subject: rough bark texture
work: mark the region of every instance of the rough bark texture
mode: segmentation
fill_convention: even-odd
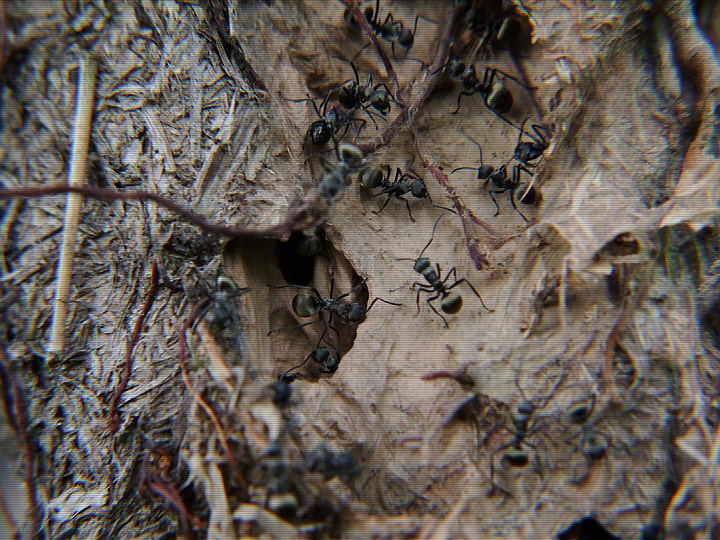
[[[717,216],[720,199],[720,67],[714,52],[718,12],[700,2],[512,2],[469,2],[498,26],[467,28],[463,2],[382,2],[374,24],[348,24],[354,1],[136,2],[2,2],[0,185],[4,188],[59,184],[67,179],[79,60],[90,53],[100,65],[86,184],[121,191],[139,189],[162,194],[215,222],[278,231],[276,237],[210,235],[151,202],[85,200],[76,250],[64,353],[46,354],[65,198],[2,199],[0,385],[4,405],[3,460],[19,466],[1,477],[4,524],[22,537],[155,538],[325,537],[444,538],[583,538],[570,526],[590,516],[615,537],[634,538],[661,526],[669,537],[717,537],[720,518],[718,367],[720,340]],[[385,84],[394,97],[388,117],[358,109],[344,139],[366,150],[365,163],[348,174],[340,194],[329,203],[316,188],[328,170],[338,170],[338,154],[305,142],[308,126],[319,119],[312,106],[352,77],[352,58],[362,84]],[[480,163],[513,170],[515,145],[531,139],[532,125],[546,126],[547,148],[515,193],[518,198],[531,181],[539,202],[512,208],[509,191],[494,195],[500,214],[476,170]],[[442,71],[455,58],[474,65],[481,83],[487,66],[519,79],[499,77],[514,99],[504,122],[478,94],[457,98],[462,85]],[[387,166],[391,181],[398,167],[423,179],[430,198],[389,199],[359,185],[358,170]],[[337,314],[311,325],[292,308],[301,294],[370,308],[365,322],[345,324]],[[412,285],[426,280],[412,266],[421,253],[440,269],[463,299],[462,310],[441,316],[441,299]],[[410,52],[382,37],[372,44],[367,31],[390,17],[417,31]],[[506,48],[493,37],[506,17],[518,20],[524,37]],[[302,258],[296,249],[312,224],[321,232],[321,254]],[[322,347],[342,361],[333,374],[309,355]],[[283,400],[277,378],[305,360],[293,373],[292,396]],[[160,273],[157,291],[150,292],[153,271]],[[326,111],[339,106],[334,91]]]

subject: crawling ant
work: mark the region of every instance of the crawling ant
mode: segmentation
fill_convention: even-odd
[[[537,455],[537,450],[535,445],[527,441],[540,427],[530,428],[530,421],[536,410],[544,408],[547,403],[564,379],[562,375],[551,393],[544,399],[542,404],[538,407],[526,398],[518,382],[516,384],[524,400],[516,407],[516,414],[511,414],[513,429],[509,430],[505,427],[512,435],[512,440],[495,449],[490,456],[490,475],[491,487],[489,495],[494,494],[496,487],[494,480],[494,461],[497,454],[504,452],[502,459],[512,467],[526,467],[529,463],[529,456],[523,449],[523,445],[533,449]]]
[[[377,195],[387,194],[387,199],[380,209],[376,214],[382,212],[389,202],[392,197],[405,202],[411,222],[416,222],[412,216],[408,200],[403,197],[409,194],[416,198],[430,198],[423,180],[419,176],[412,171],[404,173],[398,167],[393,181],[390,181],[390,167],[386,166],[384,175],[382,169],[372,167],[361,172],[359,180],[362,186],[369,189],[380,187],[383,189]]]
[[[420,292],[426,292],[432,295],[425,300],[433,311],[442,318],[446,328],[450,327],[443,314],[442,316],[431,302],[439,298],[442,311],[447,314],[456,314],[461,310],[463,303],[462,296],[458,293],[451,290],[460,284],[465,282],[479,299],[482,305],[487,311],[492,312],[485,304],[481,296],[468,280],[464,278],[458,280],[455,266],[450,270],[443,281],[440,277],[442,275],[439,262],[434,270],[429,259],[422,256],[433,240],[435,229],[443,215],[441,215],[435,224],[431,238],[415,261],[413,268],[426,279],[427,283],[413,282],[412,290],[418,289],[416,300],[419,314],[420,308],[419,302]],[[452,274],[455,281],[450,287],[446,284]]]
[[[611,441],[610,437],[603,433],[593,430],[591,425],[588,422],[594,410],[595,402],[595,394],[593,394],[589,403],[586,401],[580,403],[570,408],[568,412],[568,417],[571,423],[580,426],[580,431],[565,440],[568,442],[583,434],[579,446],[587,457],[592,460],[598,460],[604,457],[610,445]]]
[[[477,180],[483,180],[489,194],[495,205],[497,210],[495,216],[499,215],[500,209],[496,199],[493,195],[508,192],[511,203],[516,212],[527,222],[529,221],[517,207],[515,201],[515,193],[520,185],[521,181],[520,176],[521,170],[530,173],[529,169],[522,164],[518,164],[513,170],[513,174],[512,178],[508,177],[507,170],[507,165],[503,165],[496,169],[491,165],[484,165],[482,159],[482,152],[481,145],[472,139],[468,137],[469,140],[479,148],[480,166],[476,169],[472,167],[460,167],[455,169],[450,173],[452,174],[460,170],[477,170]],[[535,203],[536,197],[534,188],[530,185],[519,199],[524,204],[529,205]],[[489,189],[491,185],[494,189]]]
[[[331,140],[335,142],[335,137],[341,130],[346,129],[341,137],[344,136],[347,129],[353,120],[359,120],[364,126],[365,120],[361,119],[354,119],[352,115],[352,109],[348,115],[341,109],[333,106],[328,112],[328,105],[332,92],[329,92],[323,100],[320,107],[318,108],[313,98],[305,98],[296,100],[286,98],[281,94],[284,100],[296,103],[310,101],[316,114],[319,119],[311,123],[306,133],[303,144],[306,144],[309,140],[314,146],[321,147],[327,145]]]
[[[523,87],[528,88],[515,77],[494,68],[486,67],[482,83],[478,78],[474,65],[467,66],[464,62],[452,58],[444,68],[451,77],[461,82],[464,89],[458,96],[456,109],[452,114],[458,114],[460,107],[460,103],[462,95],[480,94],[486,107],[504,121],[517,129],[517,126],[502,115],[512,107],[513,101],[512,94],[506,87],[503,80],[497,76],[501,75],[506,79],[512,80]]]
[[[217,277],[216,287],[216,291],[212,296],[212,301],[206,309],[197,319],[204,319],[211,329],[217,332],[221,332],[238,324],[236,312],[231,302],[234,299],[250,291],[250,288],[240,288],[229,278],[221,275]]]
[[[347,180],[347,176],[352,172],[362,169],[365,163],[363,152],[357,146],[348,144],[341,144],[338,148],[338,163],[336,168],[326,173],[319,183],[318,188],[322,196],[329,200],[333,199],[338,193],[344,189]]]
[[[336,314],[343,326],[352,323],[361,323],[366,319],[366,315],[378,300],[391,305],[402,305],[376,297],[366,309],[360,302],[347,303],[342,300],[360,289],[365,283],[365,279],[347,292],[339,295],[332,299],[335,278],[331,276],[330,299],[324,299],[316,288],[297,285],[282,286],[277,288],[293,287],[307,292],[300,292],[293,298],[292,307],[295,314],[301,318],[309,318],[317,315],[317,319],[298,325],[292,328],[299,328],[320,322],[325,322],[324,312],[328,312],[328,320],[325,326],[337,331],[332,325],[332,316]],[[269,335],[283,329],[270,330]]]
[[[335,351],[334,355],[327,346],[321,346],[325,334],[328,328],[325,328],[316,347],[301,363],[287,370],[279,377],[279,381],[293,381],[296,375],[288,375],[293,371],[297,370],[306,364],[311,359],[320,364],[319,371],[326,374],[331,374],[337,372],[341,358],[338,350],[333,346],[327,342]]]
[[[342,106],[348,109],[353,110],[359,107],[366,111],[374,123],[371,113],[367,109],[371,107],[384,116],[390,112],[391,108],[391,100],[394,100],[392,94],[385,83],[380,83],[372,87],[372,74],[369,74],[365,85],[360,84],[358,72],[353,62],[349,61],[354,74],[354,79],[350,79],[344,82],[336,91],[338,100]]]
[[[364,15],[369,25],[375,34],[383,39],[390,42],[393,56],[395,59],[395,41],[406,50],[405,56],[413,45],[416,32],[418,19],[421,18],[430,22],[435,22],[420,15],[416,16],[414,27],[412,31],[408,28],[405,28],[401,20],[395,20],[391,12],[388,12],[384,22],[380,23],[379,20],[380,1],[376,0],[376,5],[375,10],[369,6],[364,9]],[[357,22],[350,9],[346,9],[344,16],[347,23],[353,26],[357,26]]]

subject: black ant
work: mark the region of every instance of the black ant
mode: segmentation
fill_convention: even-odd
[[[530,170],[521,163],[514,168],[512,178],[508,177],[507,172],[507,165],[503,165],[496,169],[491,165],[484,165],[482,159],[482,152],[481,145],[472,139],[468,137],[469,140],[479,148],[480,166],[476,169],[472,167],[460,167],[455,169],[450,173],[452,174],[460,170],[477,170],[477,179],[485,181],[485,186],[489,188],[489,181],[493,188],[487,190],[497,209],[495,216],[499,215],[500,211],[500,207],[493,195],[508,192],[512,206],[523,219],[527,222],[529,221],[517,207],[515,201],[515,193],[520,185],[521,181],[521,171],[525,171],[532,174]],[[536,194],[534,189],[531,184],[519,199],[524,204],[530,205],[534,203],[536,199]]]
[[[332,299],[335,278],[331,275],[330,299],[324,299],[316,288],[297,285],[290,285],[278,287],[282,288],[291,287],[304,290],[309,292],[300,292],[293,298],[292,305],[293,311],[298,317],[305,318],[317,316],[316,320],[300,324],[292,328],[298,328],[325,321],[323,313],[327,311],[329,315],[326,325],[337,333],[337,329],[332,326],[332,314],[337,315],[340,321],[344,325],[351,323],[361,323],[366,319],[366,315],[378,300],[391,305],[402,305],[376,297],[366,309],[360,302],[347,303],[341,300],[359,290],[365,284],[364,280],[347,292],[339,295]],[[269,335],[283,329],[270,330]]]
[[[530,38],[523,33],[524,28],[521,19],[514,6],[508,10],[509,3],[496,1],[496,2],[483,2],[484,9],[480,9],[469,0],[462,0],[454,2],[467,27],[481,39],[479,49],[484,50],[490,50],[496,46],[513,49],[518,46],[523,45]]]
[[[442,273],[438,262],[436,270],[432,268],[430,260],[422,256],[433,240],[436,227],[442,217],[442,214],[435,223],[431,238],[415,261],[413,268],[426,279],[427,283],[413,282],[412,290],[418,289],[416,300],[419,314],[420,309],[419,302],[420,292],[435,293],[425,300],[436,314],[442,318],[447,329],[449,324],[443,315],[437,311],[431,301],[441,298],[440,305],[443,312],[447,314],[456,314],[461,310],[463,303],[461,295],[450,291],[461,283],[466,283],[479,299],[482,305],[488,312],[494,312],[485,305],[481,296],[468,280],[464,278],[458,280],[455,266],[450,270],[444,280],[439,279]],[[447,287],[446,283],[452,274],[455,282]]]
[[[568,417],[571,423],[580,425],[581,430],[577,433],[566,439],[568,443],[582,433],[581,441],[579,446],[585,455],[592,460],[598,460],[604,457],[610,445],[611,441],[610,437],[603,433],[593,430],[593,424],[587,423],[594,411],[595,399],[595,394],[593,394],[589,403],[586,401],[580,403],[570,408],[568,412]]]
[[[322,196],[329,200],[333,199],[337,194],[343,190],[346,184],[348,175],[352,172],[362,169],[365,164],[364,155],[361,149],[354,145],[348,144],[340,144],[337,150],[338,156],[338,164],[334,169],[326,173],[319,183],[318,188]]]
[[[335,141],[335,137],[341,130],[346,129],[341,138],[342,138],[353,120],[357,120],[362,122],[361,128],[365,124],[365,120],[361,119],[354,119],[352,113],[355,111],[351,110],[348,115],[341,109],[333,107],[328,111],[328,105],[332,92],[329,92],[323,100],[320,107],[318,108],[313,98],[305,98],[296,100],[286,98],[281,94],[284,100],[296,103],[310,101],[319,119],[311,123],[302,144],[306,144],[308,140],[315,146],[320,147],[324,146],[332,140]]]
[[[364,15],[369,25],[375,34],[383,39],[391,43],[393,58],[395,57],[395,52],[394,45],[396,40],[398,44],[406,49],[405,56],[414,43],[414,37],[416,33],[418,19],[421,18],[430,22],[435,22],[420,15],[416,16],[414,27],[412,31],[405,27],[401,20],[395,20],[391,12],[388,13],[383,23],[379,22],[380,1],[376,0],[376,6],[374,12],[371,6],[366,7],[364,11]],[[344,15],[345,20],[352,26],[356,26],[357,22],[348,8]]]
[[[377,195],[387,194],[387,198],[380,210],[374,213],[379,214],[387,205],[392,197],[405,202],[411,221],[416,222],[412,216],[408,200],[403,197],[409,194],[416,198],[430,198],[423,180],[419,176],[412,171],[405,173],[399,168],[397,168],[394,180],[390,182],[390,166],[385,167],[386,172],[383,174],[382,169],[374,168],[369,168],[361,172],[359,180],[362,186],[369,189],[380,187],[383,189]]]
[[[532,416],[538,408],[543,409],[563,380],[565,376],[561,376],[554,389],[544,400],[542,404],[538,407],[526,398],[518,382],[516,384],[524,400],[516,407],[516,414],[510,414],[514,429],[508,430],[512,435],[512,440],[494,450],[490,458],[490,475],[491,487],[489,495],[493,495],[496,487],[494,480],[494,459],[497,454],[504,452],[502,459],[512,467],[524,467],[528,465],[530,460],[528,454],[523,449],[523,444],[537,452],[536,446],[526,440],[538,430],[539,426],[531,428],[530,423]]]
[[[229,278],[221,275],[217,277],[216,288],[217,292],[212,295],[212,301],[198,320],[204,317],[208,325],[215,331],[220,332],[229,328],[236,327],[238,323],[236,312],[231,304],[231,300],[250,291],[250,288],[240,288]]]
[[[458,96],[457,107],[453,114],[458,114],[460,107],[460,102],[463,95],[469,95],[480,94],[486,107],[504,121],[517,129],[517,126],[502,115],[512,107],[513,102],[512,93],[505,87],[504,80],[497,77],[500,75],[515,82],[524,88],[528,88],[515,77],[494,68],[486,67],[482,83],[478,78],[474,65],[468,66],[463,62],[453,58],[444,68],[451,77],[461,82],[464,89]]]
[[[317,345],[311,353],[299,364],[287,370],[279,377],[279,381],[285,381],[289,382],[295,379],[295,375],[289,376],[290,372],[300,368],[306,364],[311,359],[320,364],[319,371],[326,374],[331,374],[336,372],[339,366],[341,358],[338,350],[328,342],[325,342],[335,350],[334,355],[327,346],[320,346],[327,330],[327,326],[323,332]]]
[[[537,165],[531,162],[542,156],[549,146],[547,139],[550,137],[550,129],[546,126],[534,124],[531,127],[535,135],[525,132],[524,127],[526,121],[524,121],[520,129],[518,140],[513,157],[519,164],[533,168]],[[521,141],[524,134],[530,137],[532,141]],[[542,131],[546,134],[544,135],[540,132]]]
[[[371,112],[367,110],[370,106],[384,116],[390,112],[391,108],[391,102],[394,98],[385,83],[382,83],[372,86],[372,74],[369,74],[365,85],[361,85],[356,67],[352,61],[350,62],[354,75],[354,79],[350,79],[344,82],[339,88],[335,90],[338,100],[342,106],[348,109],[353,110],[360,107],[367,112],[374,123]]]

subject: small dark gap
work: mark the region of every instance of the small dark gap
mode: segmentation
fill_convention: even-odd
[[[602,526],[598,521],[591,517],[587,517],[572,524],[564,531],[560,532],[557,536],[557,540],[620,540],[620,537],[613,535]]]

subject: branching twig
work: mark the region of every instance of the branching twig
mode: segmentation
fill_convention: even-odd
[[[229,237],[253,236],[260,237],[279,235],[306,228],[323,218],[317,212],[316,204],[319,196],[303,202],[298,208],[294,209],[282,223],[266,228],[251,228],[240,226],[234,227],[211,222],[190,209],[183,206],[162,195],[142,190],[134,191],[117,191],[110,189],[85,186],[70,186],[62,184],[60,185],[0,189],[0,199],[9,198],[34,198],[50,196],[68,193],[78,193],[98,200],[126,200],[151,201],[177,214],[182,218],[208,232]]]
[[[109,409],[109,422],[111,435],[116,434],[121,424],[120,412],[118,410],[119,403],[122,395],[126,388],[131,376],[133,361],[132,355],[134,348],[138,341],[143,327],[144,322],[152,306],[158,288],[159,280],[159,271],[157,262],[154,261],[150,281],[150,287],[147,293],[146,299],[141,312],[136,320],[131,337],[127,345],[124,366],[124,372],[121,379],[116,388],[114,396]]]
[[[364,154],[368,154],[387,144],[407,122],[409,118],[419,110],[428,98],[441,76],[442,69],[447,62],[450,39],[450,35],[455,22],[455,15],[448,18],[446,24],[437,31],[440,37],[437,49],[431,65],[423,71],[418,80],[412,86],[413,90],[409,103],[397,97],[402,106],[402,110],[386,130],[360,147]],[[353,14],[375,46],[383,62],[388,61],[385,65],[389,77],[394,77],[395,73],[381,46],[354,0],[341,0],[347,7],[354,6]]]
[[[389,58],[382,48],[380,43],[364,15],[359,8],[355,0],[339,0],[347,7],[351,10],[353,16],[372,43],[378,53],[386,71],[388,77],[391,81],[393,85],[395,94],[397,101],[404,105],[404,102],[396,73]],[[374,15],[379,17],[379,13]]]

